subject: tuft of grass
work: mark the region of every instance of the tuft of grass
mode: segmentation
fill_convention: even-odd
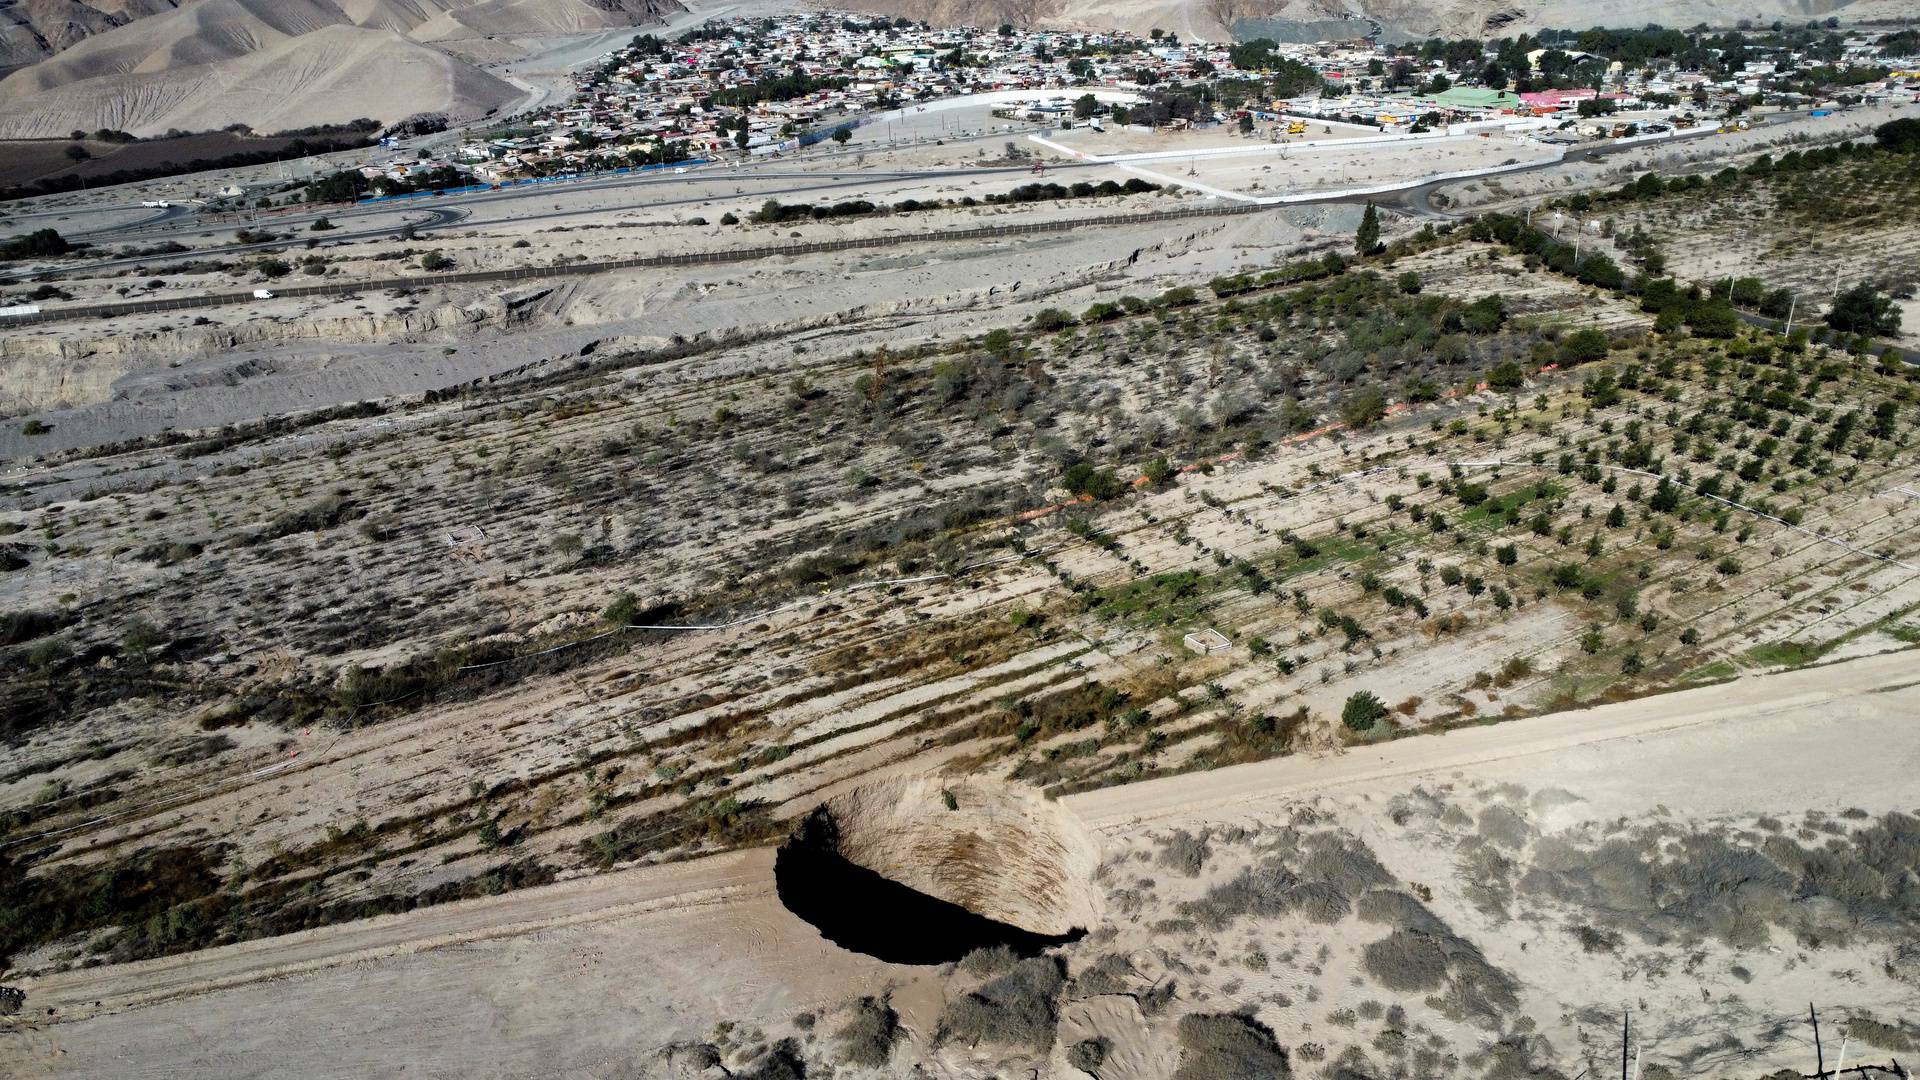
[[[1825,651],[1823,647],[1796,642],[1773,642],[1755,646],[1746,653],[1746,663],[1755,666],[1801,666],[1817,660]]]

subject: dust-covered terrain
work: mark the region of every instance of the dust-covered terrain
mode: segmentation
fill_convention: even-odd
[[[1644,1076],[1763,1077],[1781,1068],[1811,1073],[1816,1052],[1806,1002],[1816,1002],[1826,1064],[1889,1066],[1913,1044],[1914,912],[1902,889],[1920,855],[1909,784],[1917,747],[1903,719],[1917,704],[1903,657],[1889,656],[1561,715],[1152,782],[1062,799],[1056,813],[1099,848],[1098,864],[1061,879],[1053,895],[1093,894],[1084,938],[1029,956],[991,946],[933,963],[890,963],[832,944],[776,890],[773,862],[758,852],[620,873],[302,935],[267,951],[243,945],[164,962],[29,980],[28,1019],[0,1047],[21,1076],[119,1073],[122,1054],[225,1075],[356,1076],[406,1053],[433,1075],[565,1073],[584,1076],[1547,1077],[1612,1074],[1625,1048]],[[904,835],[928,835],[953,818],[984,839],[999,838],[977,785],[923,781]],[[898,940],[952,945],[915,924]]]
[[[0,80],[0,137],[48,138],[104,128],[151,136],[172,129],[204,132],[239,122],[266,133],[369,117],[390,124],[419,113],[441,113],[457,121],[474,119],[519,99],[522,91],[460,55],[467,41],[572,34],[653,23],[684,9],[672,0],[530,3],[498,0],[340,6],[325,0],[195,0],[177,7],[162,5],[139,20],[101,29]],[[513,54],[493,45],[481,60],[497,60]]]
[[[1081,1076],[1565,1077],[1617,1063],[1623,1012],[1645,1075],[1741,1077],[1806,1066],[1797,1010],[1813,999],[1868,1063],[1911,1040],[1914,831],[1911,645],[1920,640],[1916,368],[1863,332],[1776,333],[1705,280],[1661,273],[1729,199],[1802,229],[1827,189],[1872,193],[1859,225],[1897,235],[1911,170],[1895,151],[1828,148],[1686,179],[1573,187],[1558,205],[1426,221],[1337,204],[1219,215],[1201,194],[1063,163],[1043,188],[1012,132],[832,150],[766,169],[694,171],[410,206],[308,207],[231,223],[63,196],[33,210],[122,245],[62,255],[6,295],[60,304],[238,292],[234,304],[53,320],[0,342],[8,393],[0,500],[0,983],[26,991],[0,1038],[10,1071],[128,1075],[131,1059],[202,1075],[378,1073],[398,1045],[430,1075]],[[704,253],[790,240],[805,251],[531,279],[434,280],[435,269],[564,268],[656,250]],[[252,297],[305,279],[341,286],[325,294]]]

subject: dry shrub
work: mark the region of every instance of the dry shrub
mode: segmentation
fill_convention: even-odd
[[[1479,835],[1492,843],[1511,850],[1523,848],[1530,836],[1531,830],[1524,816],[1511,808],[1494,804],[1484,809],[1479,816],[1477,826]]]
[[[1104,1061],[1111,1045],[1108,1039],[1096,1037],[1077,1042],[1067,1050],[1067,1061],[1072,1067],[1093,1075]]]
[[[869,996],[859,999],[853,1006],[848,1022],[840,1029],[835,1038],[842,1060],[848,1064],[877,1068],[885,1066],[891,1058],[894,1044],[899,1034],[898,1016],[886,1000]]]
[[[1056,1004],[1065,980],[1058,958],[1038,957],[1019,961],[1012,970],[949,1004],[940,1023],[939,1041],[976,1045],[983,1042],[1044,1051],[1052,1045],[1057,1017]]]
[[[1569,927],[1569,932],[1582,947],[1585,953],[1614,953],[1624,944],[1624,937],[1616,932],[1583,925]]]
[[[754,1061],[743,1071],[733,1074],[743,1080],[805,1080],[807,1070],[797,1044],[791,1039],[783,1039]]]
[[[1387,989],[1401,992],[1430,990],[1441,986],[1447,978],[1448,960],[1442,939],[1429,934],[1397,930],[1387,937],[1365,947],[1364,956],[1365,969]]]
[[[959,969],[967,974],[982,978],[999,974],[1009,970],[1020,960],[1018,955],[1009,945],[1001,944],[994,946],[972,950],[959,963]]]
[[[1888,976],[1912,986],[1920,987],[1920,942],[1906,942],[1895,945],[1882,964]]]
[[[1467,1057],[1467,1064],[1478,1071],[1483,1080],[1565,1080],[1565,1074],[1542,1061],[1553,1057],[1552,1046],[1539,1035],[1509,1034],[1485,1049]]]
[[[1155,862],[1189,878],[1196,877],[1204,867],[1211,853],[1206,834],[1194,835],[1183,829],[1177,830],[1162,843]]]
[[[1365,946],[1362,965],[1388,990],[1403,991],[1442,990],[1435,1005],[1454,1018],[1494,1018],[1518,1007],[1517,985],[1510,975],[1492,966],[1476,946],[1454,933],[1449,926],[1416,899],[1401,892],[1382,890],[1367,894],[1358,906],[1361,918],[1395,927],[1387,937]]]
[[[1069,995],[1076,999],[1113,994],[1125,993],[1132,982],[1133,970],[1130,960],[1124,954],[1109,953],[1102,956],[1072,980]]]
[[[1290,1076],[1290,1067],[1286,1051],[1279,1046],[1271,1030],[1248,1017],[1224,1013],[1195,1013],[1182,1017],[1178,1025],[1181,1059],[1173,1080],[1271,1080]]]
[[[1905,1021],[1890,1024],[1879,1021],[1867,1016],[1855,1016],[1847,1022],[1848,1035],[1879,1049],[1891,1051],[1920,1051],[1920,1028]]]
[[[1180,911],[1212,930],[1221,930],[1233,919],[1240,916],[1275,917],[1297,912],[1318,923],[1332,924],[1350,913],[1352,900],[1371,888],[1390,883],[1392,879],[1364,843],[1342,833],[1326,832],[1303,836],[1290,829],[1281,831],[1274,852],[1228,881],[1209,890],[1202,898],[1181,904]]]

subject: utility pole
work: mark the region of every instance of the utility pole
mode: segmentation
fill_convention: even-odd
[[[1820,1040],[1817,1015],[1811,1002],[1809,1008],[1809,1014],[1812,1027],[1816,1051],[1817,1071],[1817,1076],[1824,1080],[1826,1073],[1824,1066],[1824,1058]]]
[[[1784,335],[1790,337],[1792,330],[1792,326],[1796,305],[1797,307],[1797,294],[1790,296],[1790,307],[1786,322]]]
[[[1623,1005],[1623,1019],[1621,1065],[1621,1080],[1629,1080],[1628,1067],[1629,1069],[1628,1051],[1630,1034],[1630,1014]]]

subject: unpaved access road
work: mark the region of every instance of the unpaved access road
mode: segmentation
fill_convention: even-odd
[[[596,1075],[671,1040],[701,1036],[722,1019],[767,1020],[842,998],[909,971],[839,950],[782,908],[773,892],[771,851],[758,848],[669,866],[605,874],[526,891],[143,963],[71,972],[26,982],[27,1011],[0,1040],[0,1075],[145,1076]],[[1293,757],[1097,791],[1065,800],[1090,827],[1113,838],[1156,826],[1252,818],[1307,794],[1340,791],[1369,797],[1428,779],[1459,778],[1573,786],[1586,816],[1731,813],[1763,806],[1908,806],[1920,765],[1920,667],[1910,650],[1599,707],[1360,747],[1329,757]]]

